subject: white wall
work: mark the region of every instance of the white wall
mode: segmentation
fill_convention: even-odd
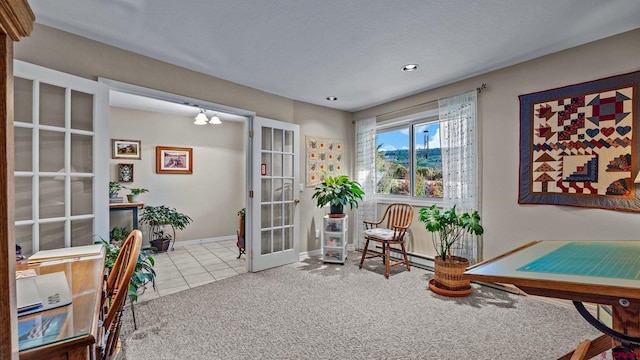
[[[467,91],[486,83],[488,87],[478,95],[479,130],[481,141],[482,204],[481,215],[485,230],[484,241],[484,258],[490,258],[533,240],[617,240],[640,239],[640,214],[598,209],[590,209],[548,205],[518,205],[519,149],[519,95],[526,94],[640,70],[640,29],[633,31],[499,70],[356,113],[354,118],[361,119]],[[425,236],[423,241],[430,242],[430,238]]]
[[[193,118],[152,112],[110,107],[110,139],[120,139],[141,140],[142,148],[142,160],[110,159],[109,164],[110,180],[117,181],[117,163],[134,163],[134,183],[125,183],[126,187],[145,188],[150,191],[140,195],[138,200],[146,205],[164,205],[175,208],[191,217],[194,222],[184,230],[176,232],[177,241],[198,240],[230,236],[235,236],[238,223],[236,212],[245,206],[245,173],[244,124],[237,122],[224,122],[220,125],[193,126]],[[193,174],[156,174],[155,149],[158,145],[162,146],[193,147]],[[131,229],[131,216],[129,212],[112,212],[112,226],[126,226]],[[129,191],[125,190],[120,192],[120,196],[124,196]],[[148,236],[145,232],[145,242]]]

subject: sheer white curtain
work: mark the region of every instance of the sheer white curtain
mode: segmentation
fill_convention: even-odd
[[[473,91],[438,100],[442,148],[442,167],[444,183],[443,196],[443,206],[446,211],[456,205],[456,213],[479,210],[478,167],[478,147],[476,127],[476,109],[477,91]],[[478,262],[478,244],[480,240],[477,236],[466,234],[461,240],[457,249],[452,249],[455,255],[469,259],[470,263]]]
[[[354,243],[358,249],[363,249],[364,241],[362,234],[364,230],[362,221],[367,220],[371,221],[376,219],[375,180],[376,136],[376,117],[372,118],[364,119],[356,122],[356,174],[357,180],[362,186],[365,193],[363,201],[361,201],[359,207],[355,212],[355,230],[353,233]]]

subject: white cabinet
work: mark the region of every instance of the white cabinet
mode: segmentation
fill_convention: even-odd
[[[322,246],[323,262],[339,263],[344,263],[347,255],[347,242],[348,218],[346,215],[341,218],[332,218],[327,215],[323,217],[322,238]]]

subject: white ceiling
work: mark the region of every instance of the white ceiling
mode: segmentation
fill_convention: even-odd
[[[293,99],[349,111],[356,111],[527,60],[640,27],[640,0],[303,0],[29,0],[37,22],[46,25],[227,80]],[[399,69],[408,62],[421,65],[417,71],[406,73]],[[324,99],[328,96],[339,97],[334,103]]]

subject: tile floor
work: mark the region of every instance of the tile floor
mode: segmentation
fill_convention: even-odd
[[[150,285],[138,299],[138,302],[142,302],[219,280],[246,272],[246,255],[242,254],[241,259],[237,259],[238,251],[235,240],[220,241],[194,245],[176,246],[174,250],[152,255],[155,261],[156,281],[156,292]]]

